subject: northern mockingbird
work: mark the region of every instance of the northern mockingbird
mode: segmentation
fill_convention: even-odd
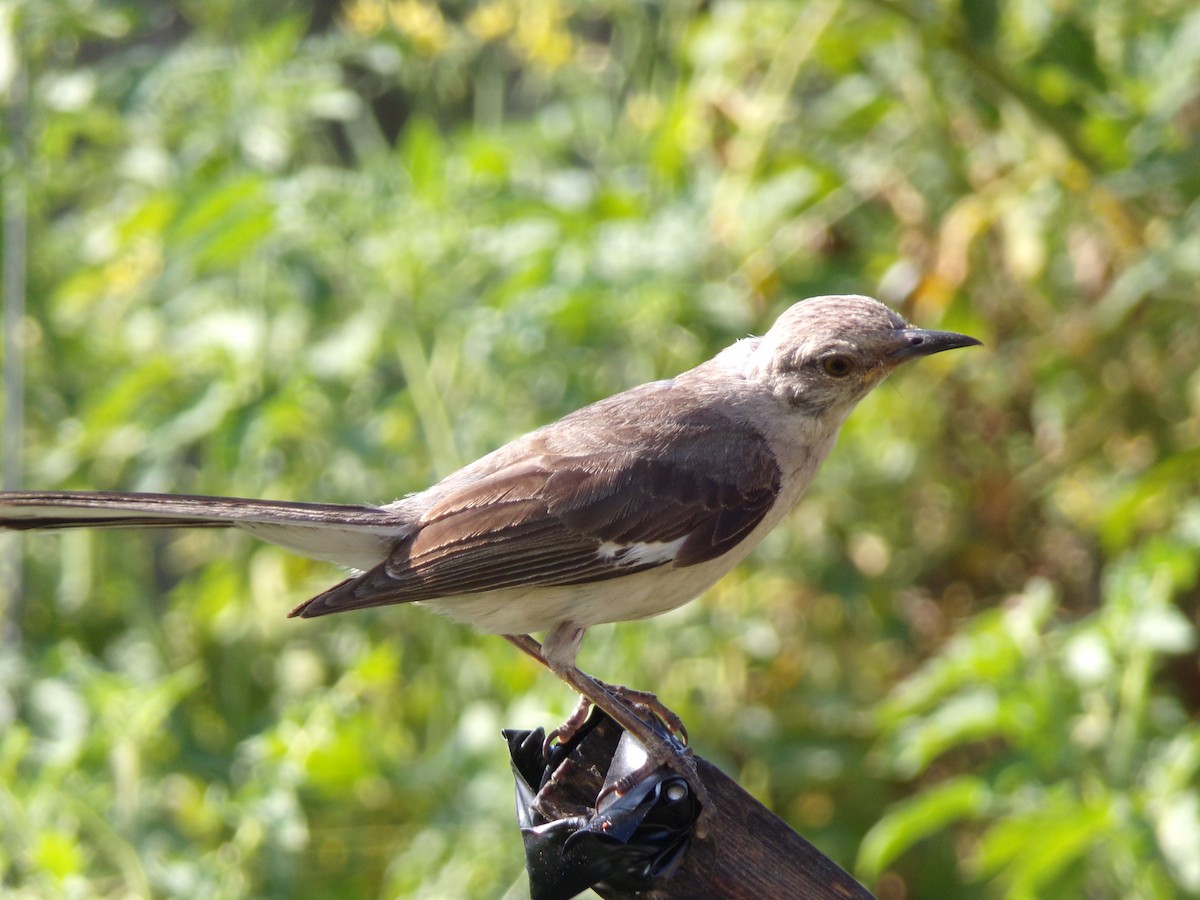
[[[593,404],[513,441],[418,493],[379,507],[152,494],[69,492],[0,494],[0,527],[21,530],[85,527],[236,527],[302,555],[351,567],[356,573],[293,609],[289,615],[310,618],[347,610],[412,602],[507,639],[532,655],[651,748],[663,749],[663,741],[633,710],[649,708],[681,730],[678,721],[649,694],[611,687],[582,673],[574,664],[581,639],[592,625],[651,617],[683,605],[704,591],[744,558],[801,498],[854,406],[897,366],[910,359],[981,343],[968,335],[912,328],[892,309],[865,296],[823,296],[797,303],[784,312],[763,337],[742,339],[697,367],[670,379],[648,383]],[[528,634],[545,630],[541,645]]]

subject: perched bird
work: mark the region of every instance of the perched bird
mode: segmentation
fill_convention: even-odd
[[[816,297],[790,306],[763,337],[746,338],[675,378],[648,383],[595,403],[509,443],[426,489],[383,506],[353,506],[174,495],[96,492],[0,492],[0,528],[23,530],[86,527],[236,527],[297,553],[351,567],[357,573],[294,608],[289,615],[307,618],[367,607],[413,602],[509,640],[541,661],[650,748],[663,742],[638,714],[650,709],[676,728],[682,726],[652,695],[609,686],[584,674],[574,665],[581,639],[591,625],[657,616],[695,598],[744,558],[802,497],[855,405],[896,367],[910,359],[981,343],[966,335],[914,328],[892,309],[865,296]],[[540,646],[528,634],[546,631]]]

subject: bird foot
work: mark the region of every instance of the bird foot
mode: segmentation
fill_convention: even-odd
[[[688,744],[688,734],[681,718],[669,708],[652,692],[634,689],[621,685],[613,685],[603,682],[599,683],[611,694],[639,713],[649,713],[657,718],[667,729],[670,735],[681,743],[685,748]]]
[[[627,722],[625,729],[644,750],[646,757],[642,764],[604,786],[594,804],[599,811],[609,797],[619,798],[634,788],[661,767],[665,767],[681,778],[693,793],[702,810],[695,834],[702,839],[706,832],[707,813],[710,808],[708,793],[699,775],[693,754],[687,747],[687,731],[680,717],[661,702],[653,693],[595,681],[613,701],[632,713],[638,728]],[[587,720],[593,704],[591,699],[581,695],[579,703],[562,725],[550,732],[543,743],[543,753],[547,756],[555,743],[563,745],[571,742]],[[600,707],[611,716],[615,712],[606,704]]]
[[[549,758],[552,749],[555,744],[562,745],[569,744],[576,736],[587,720],[593,705],[591,700],[580,694],[579,701],[574,709],[563,723],[549,732],[544,739],[542,747],[544,757]]]
[[[678,755],[678,751],[670,745],[669,740],[675,740],[684,748],[688,743],[688,734],[681,718],[651,692],[634,689],[621,685],[613,685],[596,679],[596,684],[612,697],[623,704],[647,725],[647,730],[635,734],[643,744],[653,745],[663,743],[664,757]],[[583,726],[594,703],[588,696],[580,695],[578,704],[563,723],[548,734],[542,748],[547,755],[555,743],[562,745],[570,742]],[[647,721],[648,716],[658,720],[664,728],[668,739],[664,739],[659,728],[651,721]]]

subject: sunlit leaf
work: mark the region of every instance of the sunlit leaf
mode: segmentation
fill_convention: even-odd
[[[938,785],[887,811],[863,838],[856,865],[859,875],[869,883],[879,877],[895,859],[921,840],[960,821],[976,819],[987,811],[991,802],[990,789],[981,779],[962,776]]]

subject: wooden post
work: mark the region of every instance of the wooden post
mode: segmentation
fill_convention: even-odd
[[[563,844],[566,834],[578,835],[595,816],[595,804],[611,768],[623,732],[611,719],[593,710],[593,717],[577,737],[549,763],[541,754],[543,732],[506,732],[519,781],[529,785],[523,808],[534,830],[523,829],[534,897],[568,897],[588,884],[605,900],[682,900],[793,898],[797,900],[873,900],[872,894],[714,765],[696,757],[697,771],[708,794],[702,838],[691,828],[691,838],[678,869],[636,889],[604,883],[628,866],[641,873],[647,847],[633,840],[628,848],[608,836],[585,851],[573,837]],[[558,837],[552,842],[544,830],[552,824]],[[531,863],[529,841],[540,841]],[[524,760],[524,776],[519,770],[518,755]],[[686,827],[676,833],[682,836],[690,832]],[[580,872],[590,873],[581,883]]]
[[[874,895],[713,764],[698,757],[698,769],[713,808],[706,838],[693,841],[679,871],[652,891],[639,893],[597,890],[607,900],[668,900],[723,898],[727,900],[761,900],[765,898],[793,898],[803,900],[872,900]]]

